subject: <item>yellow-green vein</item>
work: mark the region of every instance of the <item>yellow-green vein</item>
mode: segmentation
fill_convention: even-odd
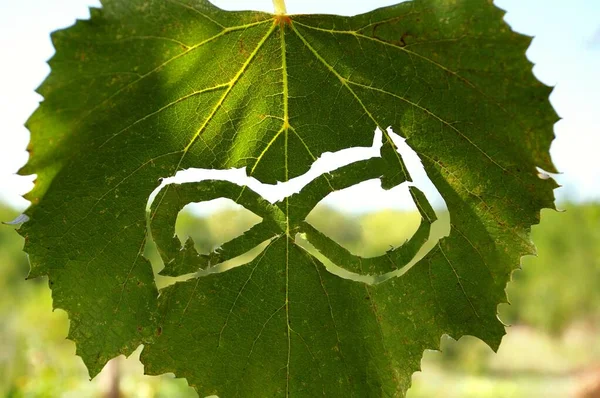
[[[366,107],[361,99],[349,85],[347,79],[339,74],[312,46],[296,28],[292,25],[293,30],[300,39],[313,54],[330,72],[336,76],[341,83],[343,87],[345,87],[359,104],[367,115],[382,132],[383,135],[392,147],[392,148],[396,148],[396,146],[388,133],[386,128],[378,122],[368,108]],[[410,174],[406,168],[402,159],[397,151],[394,151],[396,157],[400,166],[410,181]]]
[[[240,69],[227,85],[228,87],[213,108],[203,123],[183,150],[184,152],[176,168],[177,171],[186,155],[198,138],[204,132],[208,125],[213,119],[215,115],[222,106],[225,100],[231,92],[239,80],[243,75],[258,53],[264,44],[274,31],[277,25],[274,22],[267,32],[258,43],[256,47],[248,57]]]

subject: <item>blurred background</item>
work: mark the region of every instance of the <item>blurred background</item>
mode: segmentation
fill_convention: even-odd
[[[442,338],[442,352],[425,352],[422,372],[415,374],[409,397],[491,397],[566,397],[587,398],[600,397],[600,169],[596,159],[600,146],[600,130],[597,113],[600,108],[600,2],[596,0],[495,0],[496,5],[507,10],[506,20],[515,30],[535,37],[527,55],[536,65],[533,71],[542,82],[555,87],[551,100],[562,119],[555,127],[557,138],[551,152],[561,175],[556,177],[564,188],[557,190],[557,205],[565,212],[543,211],[541,224],[532,230],[539,256],[524,258],[507,290],[512,305],[499,306],[499,318],[510,326],[497,355],[477,339],[466,337],[457,342],[447,337]],[[28,266],[21,239],[11,227],[0,227],[0,397],[197,397],[184,381],[171,375],[146,377],[138,360],[141,347],[129,358],[116,358],[91,382],[81,359],[75,356],[75,344],[65,339],[69,323],[64,311],[53,311],[46,278],[25,282]],[[15,173],[27,160],[26,147],[29,137],[23,124],[41,99],[34,91],[49,71],[45,62],[53,53],[49,32],[72,24],[76,18],[88,18],[87,6],[98,6],[97,0],[21,0],[17,2],[0,1],[0,203],[0,221],[11,221],[28,206],[20,196],[31,188],[31,177],[17,177]],[[377,254],[404,241],[415,230],[419,215],[394,205],[394,199],[379,199],[355,192],[320,205],[312,213],[310,222],[355,253],[367,256]],[[202,208],[188,208],[180,216],[176,230],[180,237],[192,236],[199,251],[206,252],[235,237],[257,222],[255,216],[244,209],[222,203]],[[397,0],[349,1],[287,0],[289,12],[333,12],[350,15],[398,2]],[[215,4],[228,9],[273,9],[270,0],[214,0]],[[151,259],[155,254],[150,246],[146,255]]]

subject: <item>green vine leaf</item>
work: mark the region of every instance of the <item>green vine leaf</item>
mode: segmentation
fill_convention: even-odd
[[[539,178],[536,167],[555,172],[548,153],[557,117],[547,100],[551,90],[535,80],[524,54],[531,40],[511,31],[502,19],[503,13],[486,0],[415,0],[354,17],[225,12],[202,0],[102,0],[103,9],[91,9],[91,18],[52,35],[57,54],[50,62],[53,71],[38,91],[46,98],[27,123],[32,135],[30,160],[20,173],[38,175],[27,216],[31,219],[20,228],[31,263],[31,278],[48,275],[56,308],[66,309],[71,321],[70,336],[93,377],[109,359],[145,344],[142,359],[148,374],[171,372],[184,378],[204,396],[404,396],[424,350],[438,348],[441,335],[476,335],[497,349],[505,329],[496,316],[496,305],[506,301],[504,289],[521,256],[535,252],[528,235],[542,208],[553,208],[555,182]],[[359,259],[305,221],[308,213],[329,193],[378,177],[385,189],[406,183],[422,217],[421,226],[410,241],[378,258]],[[173,234],[176,215],[187,203],[229,197],[262,218],[262,222],[213,253],[199,255],[190,240],[183,247]],[[306,173],[323,153],[371,146],[376,128],[382,136],[380,156],[361,160],[316,178],[299,192],[273,204],[249,187],[217,179],[183,184],[165,184],[156,192],[161,180],[189,168],[216,170],[245,167],[248,175],[265,184],[285,183]],[[394,129],[417,154],[431,182],[445,201],[450,217],[449,234],[422,251],[440,212],[415,184],[398,148]],[[186,280],[159,290],[144,248],[153,239],[165,264],[160,274],[175,277],[194,274]],[[262,250],[250,263],[218,272],[214,266],[262,245]]]

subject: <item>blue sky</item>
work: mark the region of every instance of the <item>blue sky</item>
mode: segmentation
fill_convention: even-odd
[[[565,187],[557,192],[559,198],[575,200],[600,200],[600,124],[598,119],[600,111],[600,0],[495,0],[496,5],[508,11],[506,19],[514,30],[536,37],[526,55],[535,63],[534,73],[542,82],[556,87],[550,99],[562,119],[555,127],[557,138],[552,148],[553,160],[562,174],[557,180]],[[0,64],[0,199],[22,209],[28,204],[19,196],[31,188],[31,178],[13,175],[27,160],[25,149],[29,136],[23,124],[41,99],[34,91],[50,70],[45,62],[53,55],[53,49],[48,35],[51,31],[71,25],[76,18],[89,17],[88,6],[98,6],[98,0],[20,0],[16,1],[3,1],[0,5],[0,46],[3,60]],[[399,2],[396,0],[287,0],[288,13],[334,13],[352,15]],[[213,0],[215,4],[226,9],[255,9],[272,11],[272,0]],[[365,198],[357,198],[354,208],[376,205],[365,202],[368,196],[365,192]],[[379,205],[386,205],[386,199],[381,199]]]

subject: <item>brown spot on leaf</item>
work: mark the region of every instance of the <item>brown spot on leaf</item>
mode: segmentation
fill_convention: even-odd
[[[238,41],[239,47],[239,53],[245,57],[249,56],[248,55],[248,53],[245,47],[244,40],[242,39]]]

